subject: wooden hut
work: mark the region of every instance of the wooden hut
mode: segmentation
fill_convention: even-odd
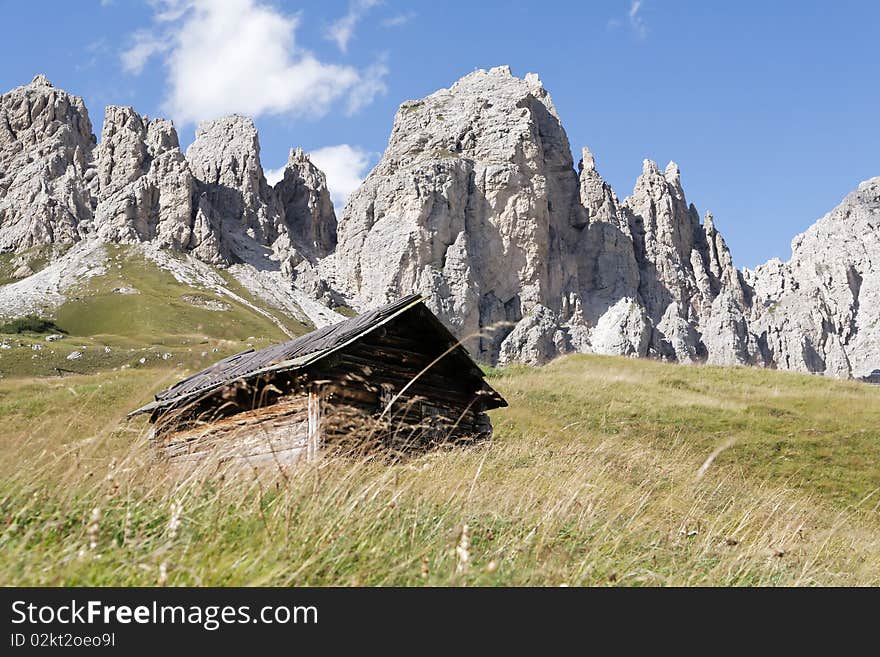
[[[174,459],[195,459],[207,456],[288,462],[304,457],[313,458],[323,446],[361,441],[365,444],[379,443],[402,449],[422,448],[438,442],[483,437],[492,433],[487,410],[508,405],[487,381],[464,347],[415,294],[373,311],[316,330],[294,340],[258,350],[249,350],[224,359],[157,394],[154,401],[131,414],[148,413],[154,426],[151,440],[161,456]]]

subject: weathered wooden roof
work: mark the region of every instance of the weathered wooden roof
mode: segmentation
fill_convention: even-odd
[[[423,300],[420,295],[410,295],[390,304],[337,323],[325,326],[293,340],[258,350],[251,349],[228,357],[156,394],[155,401],[131,413],[131,415],[155,410],[163,407],[172,406],[233,383],[273,371],[301,369],[340,349],[405,312],[421,304]],[[440,329],[445,332],[452,344],[458,341],[429,310],[427,314]],[[463,354],[474,370],[479,371],[463,346],[459,345],[455,350],[459,359]],[[497,405],[503,406],[507,403],[487,384],[483,384],[493,395]]]

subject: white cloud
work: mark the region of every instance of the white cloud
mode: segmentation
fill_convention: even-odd
[[[633,30],[638,38],[644,38],[647,33],[647,29],[642,18],[639,13],[642,7],[642,0],[632,0],[628,14],[628,18],[630,26]]]
[[[182,125],[231,113],[240,113],[255,117],[265,114],[296,114],[317,117],[326,113],[334,103],[341,102],[350,112],[355,111],[385,91],[386,64],[384,58],[363,70],[354,67],[323,62],[311,53],[298,47],[295,36],[300,24],[300,15],[286,15],[258,0],[154,0],[154,31],[135,33],[133,47],[123,55],[123,68],[137,74],[152,55],[161,53],[169,75],[163,110]]]
[[[632,30],[638,39],[644,39],[647,35],[648,30],[640,13],[643,6],[643,0],[631,0],[625,21],[618,18],[612,18],[607,21],[606,25],[608,29],[616,29],[626,25]]]
[[[148,60],[154,55],[164,52],[171,46],[170,42],[157,36],[148,30],[141,30],[133,33],[131,46],[120,54],[123,71],[136,75],[141,73]]]
[[[337,46],[343,53],[347,52],[348,44],[354,34],[355,27],[361,20],[368,10],[379,4],[382,0],[351,0],[349,4],[348,11],[344,16],[335,21],[328,27],[326,37],[331,40],[336,42]]]
[[[383,53],[375,62],[363,71],[358,82],[354,85],[349,93],[346,113],[350,116],[356,113],[362,108],[372,103],[376,97],[386,92],[387,88],[385,80],[389,72],[387,63],[388,57],[387,53]]]
[[[182,17],[191,7],[193,3],[192,0],[148,0],[148,3],[154,8],[155,12],[154,18],[158,22],[171,22],[176,21]]]
[[[400,27],[412,21],[416,17],[416,13],[412,11],[408,11],[391,16],[381,21],[382,26],[387,28]]]
[[[285,166],[274,169],[264,169],[264,175],[269,185],[273,186],[282,180],[285,170]]]
[[[350,195],[360,186],[368,172],[370,161],[370,153],[348,143],[320,148],[309,153],[309,157],[314,164],[325,173],[332,200],[339,215]]]

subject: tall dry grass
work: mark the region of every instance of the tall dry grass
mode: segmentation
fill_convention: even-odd
[[[495,440],[478,445],[436,450],[418,457],[391,460],[342,454],[295,466],[278,463],[258,470],[208,459],[187,469],[156,461],[148,447],[144,426],[107,427],[62,449],[30,451],[23,445],[19,462],[4,469],[1,506],[6,523],[0,538],[0,578],[4,584],[193,585],[822,585],[875,585],[880,583],[880,548],[877,527],[865,513],[877,496],[839,510],[779,482],[746,477],[738,468],[712,463],[699,474],[709,455],[680,438],[661,449],[612,438],[574,439],[530,429],[521,433],[501,418]]]
[[[124,423],[123,415],[175,373],[126,373],[115,376],[0,384],[0,413],[4,419],[0,471],[0,584],[31,585],[880,585],[880,528],[873,456],[877,435],[860,429],[877,414],[878,391],[770,372],[678,367],[619,359],[573,358],[540,369],[516,368],[493,374],[492,382],[513,405],[494,413],[496,432],[493,441],[438,449],[419,455],[329,453],[315,463],[249,468],[211,458],[185,468],[156,460],[143,422]],[[827,477],[814,467],[816,454],[824,458]]]

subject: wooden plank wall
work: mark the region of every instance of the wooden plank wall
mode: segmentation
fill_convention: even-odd
[[[307,444],[307,460],[312,461],[316,459],[322,442],[322,393],[319,385],[313,385],[307,394],[307,413],[308,417]]]
[[[294,461],[306,455],[309,435],[309,412],[307,398],[298,395],[284,398],[274,405],[240,413],[214,422],[176,432],[172,431],[157,434],[154,444],[160,454],[167,458],[183,460],[197,460],[208,455],[223,460],[234,458],[245,458],[251,461],[279,461],[285,463]]]

